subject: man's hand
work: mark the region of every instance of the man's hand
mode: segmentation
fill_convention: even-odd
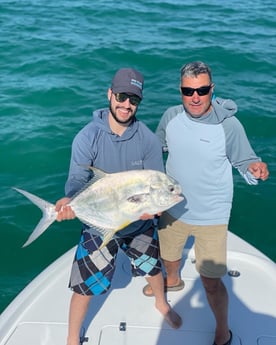
[[[145,213],[140,217],[140,220],[146,220],[153,219],[155,215],[152,215]],[[160,211],[157,215],[157,216],[161,216],[162,213]]]
[[[267,179],[269,175],[269,172],[267,168],[267,164],[263,162],[254,162],[249,165],[248,170],[255,178],[263,180],[263,181]]]
[[[56,220],[59,221],[66,220],[70,220],[75,218],[76,217],[74,212],[73,211],[70,206],[67,206],[71,199],[67,197],[64,197],[56,202],[56,208],[55,208],[58,213]]]

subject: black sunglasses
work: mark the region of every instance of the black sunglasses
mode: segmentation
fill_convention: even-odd
[[[137,106],[140,104],[141,100],[142,99],[138,96],[136,95],[130,95],[126,93],[114,93],[116,101],[121,103],[127,101],[125,100],[129,99],[129,101],[132,105]]]
[[[199,96],[203,96],[208,94],[212,86],[212,83],[211,85],[205,86],[203,86],[199,88],[181,87],[181,91],[184,96],[192,96],[194,94],[195,90]]]

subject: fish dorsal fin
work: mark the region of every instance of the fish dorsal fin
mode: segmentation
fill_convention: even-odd
[[[80,194],[92,184],[104,177],[108,175],[110,175],[109,174],[97,168],[86,165],[83,165],[79,164],[80,167],[82,167],[87,170],[91,170],[93,173],[93,175],[91,179],[77,192],[73,195],[72,199],[76,198],[79,194]]]
[[[94,182],[92,183],[96,182],[96,181],[101,179],[108,175],[107,173],[100,169],[90,166],[89,169],[90,170],[93,172],[93,176],[91,180]]]
[[[93,175],[89,183],[93,182],[93,183],[103,178],[109,174],[102,170],[98,168],[92,166],[86,165],[78,165],[81,166],[87,170],[89,170],[93,172]]]

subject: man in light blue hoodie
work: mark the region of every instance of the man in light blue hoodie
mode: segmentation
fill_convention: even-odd
[[[253,151],[241,124],[234,115],[238,108],[233,101],[213,97],[214,86],[210,68],[204,63],[196,61],[182,67],[181,72],[180,88],[183,104],[169,108],[164,114],[158,126],[156,133],[163,146],[163,150],[168,151],[168,156],[166,164],[166,172],[180,183],[184,192],[185,200],[161,215],[159,236],[161,253],[165,266],[167,275],[165,280],[166,290],[174,291],[184,288],[184,283],[179,276],[179,272],[183,248],[187,239],[191,234],[195,239],[196,267],[199,273],[206,292],[208,301],[215,317],[216,325],[214,345],[231,345],[232,334],[228,326],[228,295],[221,278],[226,272],[226,241],[228,225],[232,203],[233,189],[232,166],[236,168],[249,184],[258,184],[258,179],[265,180],[269,177],[267,167]],[[144,293],[149,296],[153,295],[150,286],[145,286]]]
[[[150,169],[163,171],[162,148],[158,139],[150,129],[136,118],[136,112],[141,101],[144,79],[141,73],[131,68],[121,68],[115,75],[107,93],[109,108],[100,109],[94,112],[93,120],[84,127],[75,137],[73,142],[69,173],[65,188],[66,197],[56,202],[56,209],[59,213],[57,220],[73,219],[75,215],[70,206],[66,206],[72,196],[79,192],[91,178],[91,174],[82,166],[94,166],[108,173],[113,173],[129,170]],[[67,345],[79,345],[82,341],[79,336],[82,323],[86,314],[91,297],[103,294],[109,290],[115,269],[117,253],[120,247],[131,260],[133,275],[145,276],[154,291],[156,301],[155,306],[172,328],[179,328],[182,322],[181,318],[170,306],[165,298],[163,280],[159,255],[158,237],[151,215],[144,215],[141,220],[132,223],[118,233],[119,238],[111,240],[103,249],[98,250],[102,241],[100,236],[94,234],[91,228],[84,226],[73,264],[69,285],[73,292],[70,307]]]

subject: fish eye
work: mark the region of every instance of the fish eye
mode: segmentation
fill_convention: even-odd
[[[169,190],[170,192],[174,192],[175,189],[173,185],[169,185]]]

